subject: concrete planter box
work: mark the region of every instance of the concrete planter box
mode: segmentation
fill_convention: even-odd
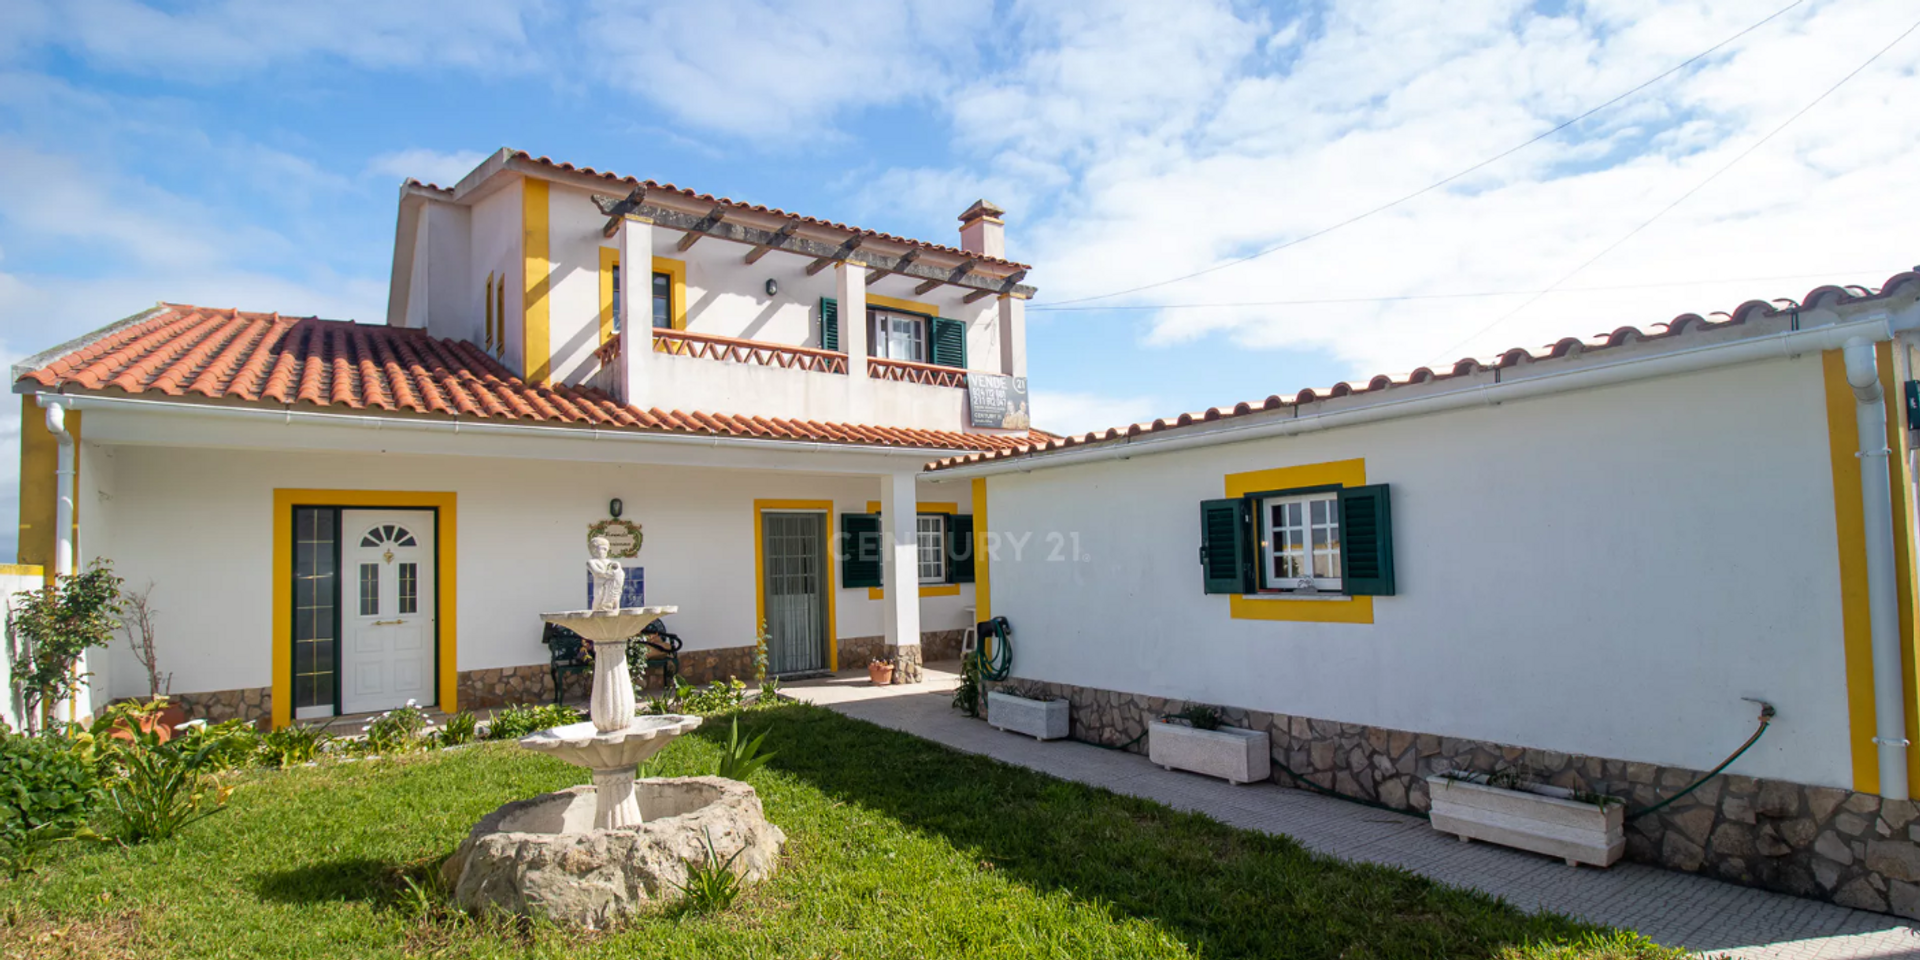
[[[1070,731],[1069,700],[1036,700],[996,691],[988,693],[988,722],[993,727],[1030,736],[1042,741],[1068,738]]]
[[[1150,761],[1168,769],[1180,769],[1225,779],[1234,785],[1267,780],[1271,774],[1271,754],[1270,739],[1268,733],[1224,726],[1214,730],[1200,730],[1183,724],[1156,722],[1149,725],[1148,752]]]
[[[1589,864],[1605,868],[1620,859],[1624,852],[1624,804],[1615,802],[1602,805],[1571,799],[1571,791],[1541,784],[1514,790],[1438,775],[1428,777],[1431,824],[1436,830],[1458,836],[1463,841],[1477,839],[1561,858],[1570,865]]]

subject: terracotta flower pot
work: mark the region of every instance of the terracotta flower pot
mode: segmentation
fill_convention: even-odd
[[[876,661],[869,664],[868,668],[870,680],[874,685],[891,685],[894,669],[893,665],[889,663]]]

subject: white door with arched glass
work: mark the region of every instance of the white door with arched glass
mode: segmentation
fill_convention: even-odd
[[[424,706],[434,702],[435,614],[434,515],[428,511],[347,510],[342,512],[343,567],[341,711],[348,714],[389,710],[413,700]]]

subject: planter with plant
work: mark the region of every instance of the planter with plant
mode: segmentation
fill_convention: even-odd
[[[990,691],[987,698],[989,724],[1000,729],[1027,735],[1043,741],[1067,738],[1070,734],[1070,702],[1063,698],[1050,698],[1039,692],[1015,685],[1006,685]]]
[[[1266,732],[1226,726],[1218,709],[1210,706],[1193,705],[1148,725],[1148,754],[1150,761],[1168,770],[1179,769],[1221,778],[1235,785],[1267,780],[1271,775],[1271,754],[1270,737]]]
[[[869,681],[875,685],[891,685],[895,667],[891,660],[873,659],[868,664]]]
[[[1486,774],[1452,772],[1429,776],[1430,821],[1435,829],[1467,841],[1476,839],[1562,858],[1570,865],[1587,864],[1606,868],[1624,855],[1624,802],[1617,798],[1575,791],[1532,781],[1511,770]]]

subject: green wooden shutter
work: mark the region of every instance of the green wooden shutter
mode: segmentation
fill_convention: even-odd
[[[936,365],[962,369],[966,369],[966,327],[965,322],[942,318],[932,318],[931,323],[930,353],[929,362]]]
[[[881,521],[878,514],[841,514],[841,588],[882,587],[883,561],[881,547]]]
[[[1389,489],[1386,484],[1342,488],[1339,497],[1342,531],[1342,572],[1344,592],[1353,595],[1389,596],[1395,594]]]
[[[1248,501],[1242,498],[1203,501],[1201,505],[1202,539],[1199,556],[1203,570],[1204,592],[1210,594],[1241,594],[1253,592],[1252,580],[1251,509]]]
[[[840,347],[837,299],[822,297],[819,301],[820,335],[820,350],[838,351]]]
[[[975,581],[974,528],[973,515],[955,514],[946,516],[946,583],[971,583]]]

